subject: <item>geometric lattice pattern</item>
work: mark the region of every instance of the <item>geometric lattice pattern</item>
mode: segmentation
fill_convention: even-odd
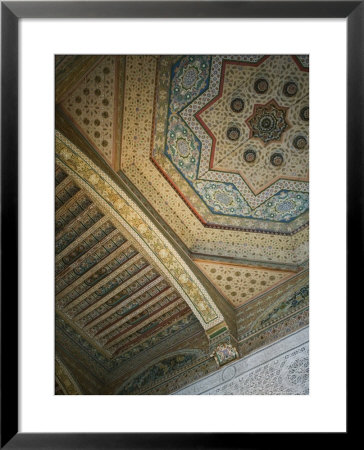
[[[234,307],[238,307],[246,303],[261,294],[294,275],[293,272],[255,268],[238,265],[230,265],[216,262],[198,261],[194,261],[197,265],[218,288]]]
[[[69,147],[58,160],[56,171],[55,227],[56,235],[56,352],[57,358],[56,393],[70,395],[74,391],[59,367],[61,362],[69,380],[84,394],[168,394],[217,370],[212,354],[214,342],[195,312],[196,295],[180,290],[184,277],[175,284],[171,273],[179,273],[180,261],[212,299],[216,299],[216,313],[223,314],[239,358],[243,357],[307,325],[309,316],[308,249],[309,187],[309,56],[273,55],[179,55],[77,56],[68,55],[56,58],[56,122],[58,131],[69,140]],[[133,223],[151,212],[153,219],[146,229],[141,225],[135,235]],[[167,249],[163,239],[170,240],[172,253],[154,251],[161,245]],[[259,388],[261,383],[251,373],[247,382]],[[99,155],[108,163],[107,176],[102,170]],[[77,158],[65,158],[72,147]],[[77,165],[83,159],[92,170]],[[308,367],[297,366],[298,373]]]
[[[115,93],[115,56],[109,56],[103,58],[81,81],[78,85],[67,97],[62,104],[63,108],[70,116],[76,125],[84,132],[87,137],[111,165],[113,152],[114,101]]]
[[[279,231],[288,233],[296,230],[307,222],[308,194],[308,61],[290,56],[270,56],[251,55],[226,57],[194,56],[182,57],[168,69],[170,82],[161,88],[161,98],[168,98],[165,119],[164,142],[159,145],[158,134],[152,159],[169,180],[173,170],[180,174],[180,182],[172,184],[190,205],[193,199],[184,197],[182,185],[187,183],[213,215],[226,217],[225,226],[231,226],[231,218],[240,219],[240,227],[246,229]],[[204,220],[203,211],[191,208],[200,218]],[[170,166],[163,161],[164,157],[171,161]],[[157,103],[160,110],[163,101]]]

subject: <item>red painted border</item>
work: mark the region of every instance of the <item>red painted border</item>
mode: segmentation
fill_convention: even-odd
[[[292,236],[308,226],[308,222],[291,232],[283,232],[253,229],[244,227],[234,226],[226,226],[207,222],[197,211],[192,205],[187,198],[186,199],[179,189],[164,170],[153,157],[153,149],[156,123],[156,119],[155,115],[156,111],[157,95],[157,81],[159,72],[159,68],[157,65],[153,109],[153,125],[151,134],[150,155],[150,159],[157,169],[171,186],[204,227],[208,228],[235,231],[241,231],[275,235]],[[267,59],[268,59],[270,55],[265,55],[257,63],[253,63],[227,60],[223,61],[222,76],[222,80],[220,83],[219,92],[218,96],[213,99],[203,108],[195,114],[195,117],[210,136],[213,141],[213,145],[215,145],[214,136],[205,128],[202,120],[199,116],[206,108],[218,100],[222,95],[222,88],[226,64],[228,63],[233,64],[251,66],[257,67]],[[213,159],[215,148],[213,146],[212,156],[210,159],[210,170],[211,168],[211,158]]]
[[[218,101],[222,97],[226,66],[228,64],[234,65],[249,66],[257,67],[269,58],[270,55],[264,55],[258,62],[254,63],[245,62],[228,60],[224,60],[222,65],[221,76],[218,95],[215,97],[200,110],[195,114],[195,117],[210,137],[212,140],[212,146],[209,165],[209,170],[213,169],[214,160],[216,144],[216,138],[206,125],[200,115],[212,105]]]
[[[251,232],[263,234],[280,235],[285,236],[289,236],[293,235],[297,233],[308,226],[308,222],[295,230],[287,233],[275,231],[263,230],[252,229],[244,227],[222,225],[206,222],[203,218],[183,195],[174,183],[159,164],[151,157],[151,161],[157,168],[162,175],[168,182],[175,191],[202,224],[204,226],[207,228],[226,230]]]
[[[298,56],[292,55],[291,56],[293,60],[301,71],[308,72],[309,72],[309,68],[305,68],[301,63],[297,57]]]

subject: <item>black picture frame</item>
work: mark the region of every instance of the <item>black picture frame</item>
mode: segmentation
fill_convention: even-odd
[[[18,433],[18,324],[14,322],[18,315],[18,272],[18,170],[18,22],[20,18],[249,18],[347,18],[347,73],[348,77],[347,102],[347,300],[355,292],[360,292],[359,282],[362,276],[363,224],[364,185],[363,181],[364,107],[364,1],[202,1],[191,2],[131,1],[117,2],[97,1],[93,2],[31,1],[27,2],[1,2],[1,318],[1,448],[12,449],[107,449],[126,448],[130,449],[149,448],[161,449],[168,448],[180,449],[185,448],[259,448],[272,440],[272,434],[238,433],[56,433]],[[293,438],[289,435],[280,436],[280,447],[284,446]],[[311,434],[307,433],[300,438],[300,445],[305,444]],[[339,434],[335,439],[348,438],[348,432]],[[327,438],[316,434],[315,443]]]

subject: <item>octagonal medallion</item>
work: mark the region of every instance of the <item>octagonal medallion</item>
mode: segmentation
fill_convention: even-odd
[[[290,126],[286,118],[286,113],[288,108],[279,106],[274,99],[263,105],[258,104],[254,106],[253,114],[245,121],[250,129],[250,138],[259,138],[265,145],[271,141],[278,141],[281,139],[282,135]]]

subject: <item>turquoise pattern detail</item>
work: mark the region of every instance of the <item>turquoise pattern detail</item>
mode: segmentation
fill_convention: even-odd
[[[283,301],[268,314],[260,323],[261,326],[282,315],[286,314],[297,307],[301,305],[308,300],[309,294],[309,286],[307,285],[302,287],[299,291],[295,292],[293,296],[288,299]]]
[[[188,353],[186,354],[179,354],[165,359],[155,364],[138,375],[123,387],[118,393],[120,395],[130,395],[146,386],[156,382],[160,379],[172,374],[178,370],[193,362],[197,356],[195,353]]]
[[[172,68],[172,80],[170,94],[170,112],[173,113],[181,111],[184,107],[192,101],[208,87],[211,57],[205,56],[186,56],[178,61]]]
[[[234,217],[289,223],[307,211],[309,207],[309,194],[305,192],[300,192],[285,190],[276,193],[256,208],[250,206],[236,186],[230,182],[199,179],[199,171],[201,156],[201,142],[183,119],[182,113],[184,109],[209,88],[210,76],[211,56],[185,56],[172,66],[170,92],[167,123],[167,130],[164,154],[206,205],[213,214]]]

